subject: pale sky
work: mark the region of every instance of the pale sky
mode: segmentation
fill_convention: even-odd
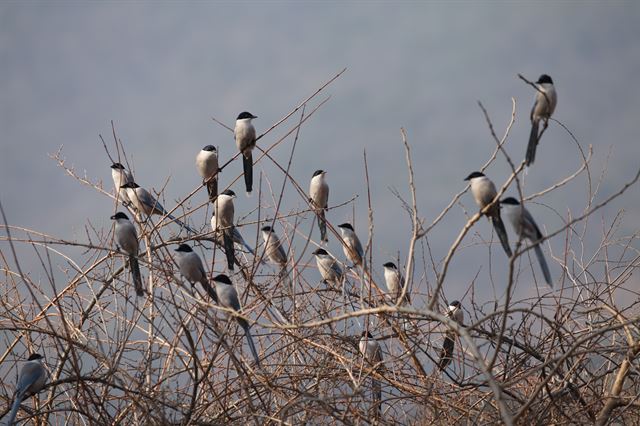
[[[214,116],[231,126],[239,111],[252,111],[258,132],[263,131],[345,66],[349,70],[324,93],[332,97],[302,129],[291,173],[306,190],[313,170],[327,169],[333,204],[356,196],[356,230],[366,239],[367,206],[362,153],[367,149],[375,224],[374,259],[377,268],[396,252],[406,255],[411,224],[388,187],[394,187],[408,197],[406,167],[399,129],[406,127],[413,152],[420,214],[429,223],[464,185],[463,178],[484,164],[494,146],[477,101],[486,105],[500,135],[510,117],[512,96],[517,102],[517,118],[506,149],[517,162],[524,156],[529,129],[528,113],[535,93],[516,76],[520,72],[534,81],[542,72],[553,76],[559,99],[555,117],[569,127],[584,146],[594,145],[593,177],[597,179],[606,160],[609,167],[595,202],[603,199],[633,177],[640,163],[639,123],[640,111],[640,6],[635,2],[578,3],[470,2],[195,2],[116,2],[3,2],[0,7],[0,128],[2,132],[0,198],[11,224],[44,231],[60,238],[86,240],[82,228],[89,222],[98,228],[111,226],[112,200],[72,180],[48,156],[60,148],[68,163],[112,190],[109,163],[97,135],[111,141],[111,119],[135,166],[136,180],[145,187],[160,189],[169,178],[165,192],[168,208],[200,182],[194,166],[195,154],[206,144],[218,145],[225,159],[236,153],[232,135],[210,119]],[[525,194],[535,193],[573,172],[580,162],[572,139],[556,124],[551,124],[539,146],[535,165],[526,176]],[[470,247],[454,259],[446,295],[458,299],[480,268],[479,287],[489,280],[487,247]],[[625,209],[624,223],[616,232],[624,236],[639,230],[640,192],[637,187],[597,215],[587,251],[596,249],[602,222],[610,223],[618,209]],[[586,204],[585,177],[539,200],[563,215],[579,215]],[[465,221],[462,209],[458,207],[428,238],[436,259],[442,259]],[[531,212],[548,232],[563,225],[559,217],[545,205],[530,205]],[[485,173],[500,185],[507,178],[509,168],[503,156]],[[257,197],[246,199],[238,182],[237,217],[255,207]],[[280,186],[282,175],[264,161],[255,167]],[[329,219],[337,224],[351,219],[351,206],[330,212]],[[497,245],[493,250],[494,274],[503,272],[507,261]],[[483,219],[473,230],[487,240],[491,235],[490,226]],[[291,190],[285,197],[285,210],[303,205]],[[261,147],[271,145],[292,122],[260,141]],[[292,140],[276,150],[277,158],[286,160]],[[477,211],[469,193],[460,199],[469,212]],[[42,274],[38,261],[24,260],[28,270]],[[563,250],[562,236],[550,241],[554,251]],[[335,238],[329,249],[341,254]],[[552,274],[559,276],[560,268],[552,263]],[[464,245],[479,241],[468,235]],[[229,167],[239,174],[239,161]],[[242,232],[254,236],[255,226]]]

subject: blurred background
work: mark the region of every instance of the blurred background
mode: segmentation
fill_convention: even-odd
[[[112,144],[111,119],[124,144],[139,184],[164,191],[165,206],[171,208],[201,182],[194,166],[195,155],[206,144],[218,145],[223,161],[237,152],[230,132],[211,120],[213,116],[232,127],[238,112],[247,110],[260,117],[254,122],[260,134],[344,67],[349,69],[316,100],[332,97],[302,128],[291,172],[306,191],[314,169],[328,170],[332,206],[358,196],[354,204],[329,212],[328,219],[335,224],[353,220],[362,240],[366,240],[368,214],[363,152],[367,150],[374,222],[373,254],[377,277],[381,276],[381,264],[399,254],[404,264],[411,230],[410,220],[390,188],[408,199],[407,170],[399,128],[406,127],[413,154],[419,213],[429,224],[465,185],[462,179],[485,163],[495,146],[477,101],[484,103],[500,136],[511,117],[512,97],[516,100],[516,121],[505,149],[517,163],[523,159],[530,127],[528,117],[535,91],[516,77],[519,72],[534,82],[542,72],[553,76],[560,100],[554,116],[572,130],[585,149],[593,144],[592,185],[595,190],[602,171],[606,168],[594,199],[597,204],[632,178],[639,167],[638,118],[640,114],[640,4],[633,2],[577,3],[303,2],[29,2],[0,3],[0,121],[1,137],[0,198],[10,224],[38,230],[62,239],[86,241],[84,226],[108,229],[114,201],[69,177],[49,156],[60,149],[69,166],[112,191],[109,164],[98,135]],[[497,243],[490,251],[479,242],[491,239],[491,227],[484,219],[477,224],[453,260],[444,292],[447,299],[461,298],[475,277],[480,301],[502,296],[507,261]],[[569,134],[553,122],[539,144],[536,162],[525,177],[525,194],[536,193],[577,170],[582,160]],[[589,182],[583,174],[572,183],[531,203],[528,207],[546,234],[561,228],[568,215],[580,216],[589,202]],[[625,217],[613,233],[619,237],[637,232],[640,219],[640,191],[635,187],[593,217],[584,241],[572,255],[588,260],[597,253],[601,240],[620,208]],[[427,236],[434,260],[440,261],[464,224],[465,214],[477,211],[470,194],[465,194],[444,221]],[[47,279],[32,251],[22,248],[21,265],[36,281]],[[236,218],[256,208],[257,195],[246,199],[241,179],[232,187],[237,193]],[[501,154],[485,174],[501,186],[511,170]],[[278,189],[284,176],[266,160],[256,165],[256,182],[260,172]],[[529,264],[523,266],[518,291],[523,297],[536,291]],[[306,206],[288,184],[283,203],[285,212]],[[561,255],[566,243],[562,234],[545,246],[548,257]],[[296,117],[258,143],[266,148],[295,123]],[[292,138],[275,149],[274,156],[287,164]],[[434,283],[434,274],[419,259],[417,277]],[[237,160],[223,173],[222,182],[241,173],[241,163]],[[209,220],[203,212],[192,215],[190,223],[204,226]],[[255,243],[256,225],[243,227],[241,232]],[[203,189],[192,200],[191,207],[207,200]],[[562,269],[550,259],[553,277],[559,280]],[[343,258],[333,236],[329,248]],[[82,253],[63,246],[60,250],[75,256]],[[300,250],[305,243],[297,236],[293,246]],[[301,227],[311,227],[310,214]],[[541,278],[535,261],[532,270]],[[309,250],[303,259],[313,260]]]

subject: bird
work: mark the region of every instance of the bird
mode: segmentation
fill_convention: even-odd
[[[464,326],[464,313],[462,310],[462,304],[457,300],[453,300],[448,306],[446,315],[452,319],[457,323]]]
[[[128,196],[132,205],[134,206],[137,211],[143,213],[148,216],[154,214],[162,216],[166,216],[188,231],[194,234],[196,233],[193,229],[167,212],[158,200],[153,197],[147,190],[141,187],[135,182],[131,181],[121,186],[121,188],[126,188]]]
[[[31,354],[21,369],[15,391],[14,400],[6,425],[11,426],[15,425],[15,419],[20,406],[22,402],[26,397],[37,394],[43,389],[47,379],[47,373],[42,363],[43,356],[39,354]]]
[[[134,181],[132,176],[130,172],[126,170],[124,166],[121,163],[117,162],[111,165],[112,177],[117,195],[118,198],[123,205],[129,204],[130,202],[126,189],[121,187],[125,184]]]
[[[401,296],[403,285],[404,287],[404,279],[401,274],[394,262],[387,262],[383,265],[384,271],[384,277],[387,289],[388,289],[388,295],[392,302],[396,303],[397,299]],[[409,295],[407,292],[406,299],[409,300]]]
[[[536,149],[541,135],[547,128],[549,119],[554,112],[557,104],[557,93],[551,77],[546,74],[542,74],[539,78],[536,83],[538,89],[532,109],[530,114],[530,118],[532,126],[529,140],[527,148],[525,161],[527,166],[530,166],[535,160]],[[539,124],[541,120],[544,120],[543,131],[539,133]]]
[[[139,242],[134,224],[131,222],[126,214],[122,212],[117,212],[109,218],[115,221],[114,237],[117,244],[123,251],[129,255],[129,266],[131,270],[134,286],[137,296],[144,296],[144,288],[142,282],[138,258],[139,246]]]
[[[310,184],[310,188],[309,192],[311,205],[314,209],[316,214],[321,235],[321,241],[328,242],[326,226],[325,212],[328,207],[329,187],[325,179],[326,172],[322,170],[316,170],[313,174]]]
[[[376,339],[375,340],[369,331],[363,331],[358,346],[360,352],[364,359],[372,365],[372,367],[377,367],[383,360],[382,351],[380,345]],[[381,410],[381,385],[379,381],[372,377],[372,387],[374,399],[373,405],[375,414],[378,415]]]
[[[475,201],[482,211],[496,198],[497,192],[494,183],[481,172],[475,171],[468,175],[464,180],[470,181],[471,191]],[[505,227],[500,215],[500,202],[495,202],[489,210],[483,213],[491,220],[504,250],[509,258],[513,255],[510,248],[508,238]]]
[[[280,270],[279,277],[289,285],[290,283],[288,279],[287,268],[287,254],[282,245],[280,240],[271,226],[267,225],[261,228],[262,236],[265,243],[265,255],[270,262],[279,266]]]
[[[234,217],[235,211],[233,199],[237,196],[231,189],[227,189],[219,195],[214,204],[214,215],[216,218],[216,228],[222,232],[223,246],[227,259],[228,267],[229,271],[234,269],[235,255],[233,243],[234,227]],[[212,227],[213,225],[213,217],[212,219]]]
[[[213,278],[215,284],[218,301],[221,306],[232,310],[238,314],[241,310],[237,292],[228,276],[223,274],[219,274]],[[243,328],[247,341],[250,350],[254,359],[256,365],[259,366],[259,357],[251,335],[249,323],[243,318],[239,316],[235,316],[239,325]]]
[[[328,284],[331,284],[336,287],[340,287],[344,280],[344,273],[337,260],[324,249],[322,248],[317,248],[313,253],[315,256],[318,269],[324,282]]]
[[[365,258],[362,245],[351,224],[347,223],[338,225],[342,234],[343,246],[343,250],[346,257],[352,262],[354,266],[363,266]]]
[[[246,190],[247,194],[251,194],[252,190],[253,176],[253,166],[252,151],[255,147],[256,143],[256,132],[252,122],[252,120],[258,117],[246,111],[240,113],[237,117],[234,130],[234,134],[236,145],[243,157],[243,167]]]
[[[218,303],[218,299],[215,290],[210,284],[201,259],[188,244],[181,244],[175,249],[176,255],[175,259],[181,273],[192,285],[196,282],[199,282],[214,302]]]
[[[547,263],[540,245],[543,235],[532,216],[529,212],[518,200],[513,197],[507,197],[501,200],[501,205],[504,207],[507,218],[509,219],[515,231],[520,237],[529,239],[533,245],[534,250],[537,257],[546,282],[549,286],[553,287],[551,276]]]
[[[218,179],[217,174],[219,169],[218,166],[218,158],[216,148],[212,145],[205,145],[196,157],[196,167],[203,180],[203,184],[206,185],[210,201],[213,202],[217,196],[218,190]]]
[[[439,355],[438,367],[443,370],[449,365],[452,360],[453,351],[455,347],[456,332],[452,330],[448,330],[445,335],[443,346]],[[460,325],[463,325],[464,315],[460,301],[454,300],[448,305],[446,316],[450,318]]]

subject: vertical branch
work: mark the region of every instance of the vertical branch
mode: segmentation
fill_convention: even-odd
[[[412,164],[410,147],[408,143],[405,129],[401,127],[401,135],[403,144],[405,149],[406,159],[409,174],[408,178],[412,199],[411,213],[412,223],[412,234],[409,245],[405,270],[405,281],[400,296],[396,302],[396,306],[399,306],[405,298],[410,284],[413,280],[414,264],[414,257],[415,245],[418,239],[424,235],[422,227],[422,222],[419,218],[418,214],[416,193],[414,179],[414,173]],[[432,310],[433,306],[430,305],[429,309]]]
[[[362,268],[362,274],[360,278],[362,284],[366,277],[368,280],[368,295],[369,303],[371,303],[372,297],[373,287],[371,273],[367,273],[367,265],[370,272],[373,265],[373,250],[372,250],[374,226],[372,205],[371,200],[371,191],[366,150],[366,148],[363,152],[364,167],[367,192],[368,220],[368,232],[367,243],[364,252]],[[364,306],[363,300],[361,300],[361,307]],[[362,294],[362,285],[361,287],[361,296]],[[368,263],[367,260],[367,255],[368,257]]]

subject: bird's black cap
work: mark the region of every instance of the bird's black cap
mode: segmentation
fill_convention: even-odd
[[[267,225],[261,228],[261,230],[265,232],[269,232],[273,231],[273,228],[271,226]]]
[[[117,163],[113,163],[110,167],[113,169],[120,169],[122,170],[126,168],[120,163],[116,162]]]
[[[484,174],[478,171],[475,171],[468,175],[468,176],[463,180],[468,181],[474,178],[486,176]]]
[[[391,268],[393,269],[397,269],[397,266],[392,262],[388,262],[384,264],[383,267]]]
[[[32,354],[28,357],[28,361],[40,359],[44,358],[43,357],[42,355],[35,353],[33,354]]]
[[[207,145],[202,148],[203,151],[211,151],[215,152],[216,150],[216,148],[212,145]]]
[[[344,228],[348,229],[352,231],[354,231],[354,229],[351,224],[347,223],[344,223],[337,226],[340,228]]]
[[[450,301],[449,306],[457,307],[455,308],[460,307],[461,303],[457,300],[455,300],[451,302]]]
[[[317,176],[326,172],[320,169],[319,169],[317,170],[313,173],[313,177]]]
[[[365,337],[365,336],[370,339],[374,338],[373,337],[369,331],[364,331],[361,333],[361,337]]]
[[[539,78],[537,82],[535,83],[540,84],[546,83],[553,84],[553,82],[550,76],[546,74],[542,74]]]
[[[130,188],[134,189],[139,188],[139,185],[137,183],[133,182],[128,182],[123,185],[120,186],[120,188]]]
[[[321,248],[317,248],[312,254],[317,255],[328,255],[328,253],[325,249]]]
[[[222,283],[231,285],[232,283],[228,276],[224,274],[220,274],[214,277],[213,276],[213,281],[220,282]]]
[[[111,216],[110,218],[113,220],[120,219],[129,219],[127,215],[125,213],[121,212],[117,212],[116,214]]]
[[[220,194],[228,195],[226,196],[234,197],[236,196],[235,192],[230,189],[226,189]]]
[[[193,251],[191,247],[187,244],[183,244],[185,243],[179,245],[179,247],[174,251],[181,252],[191,252]]]
[[[247,119],[249,118],[254,119],[252,118],[257,118],[257,116],[255,116],[249,112],[245,111],[243,112],[242,112],[238,115],[237,120],[243,119]]]
[[[517,199],[516,199],[513,197],[506,197],[499,202],[502,204],[514,205],[518,205],[520,204]]]

